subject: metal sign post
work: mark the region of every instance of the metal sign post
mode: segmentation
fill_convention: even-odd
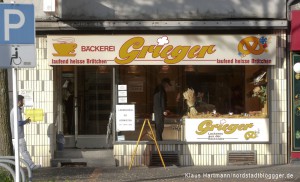
[[[17,68],[32,68],[36,66],[35,47],[35,29],[34,4],[10,4],[0,3],[0,64],[0,68],[12,68],[13,92],[14,131],[14,136],[15,162],[15,168],[16,176],[15,181],[18,182],[20,181],[20,167],[19,148],[18,123],[17,88]]]
[[[19,182],[20,180],[20,172],[19,147],[19,141],[18,130],[17,111],[18,107],[17,100],[17,73],[16,68],[14,68],[12,69],[13,91],[13,102],[14,120],[14,140],[15,158],[15,164],[16,178],[16,182]]]

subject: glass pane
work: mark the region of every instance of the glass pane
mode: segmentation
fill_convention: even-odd
[[[166,88],[167,100],[167,104],[166,108],[170,112],[165,118],[165,124],[174,124],[174,119],[179,119],[188,114],[191,107],[195,107],[198,113],[197,117],[203,117],[208,114],[209,116],[216,111],[215,117],[225,117],[229,114],[244,115],[254,117],[267,117],[267,66],[204,66],[179,66],[171,65],[157,66],[159,65],[139,66],[119,66],[119,73],[118,84],[123,84],[128,86],[128,97],[127,99],[129,104],[135,104],[136,112],[136,131],[127,131],[120,133],[125,136],[125,140],[136,140],[140,131],[139,122],[146,118],[150,118],[153,111],[153,102],[154,90],[161,82],[162,78],[169,78],[171,82],[171,86]],[[185,99],[183,95],[188,89],[192,89],[195,98],[193,103],[191,104]],[[170,131],[170,136],[165,136],[165,138],[172,138],[171,135],[176,135]]]
[[[185,86],[184,92],[188,88],[193,89],[196,98],[195,105],[197,111],[201,114],[210,113],[214,110],[221,115],[225,115],[230,113],[235,114],[249,114],[254,116],[263,117],[267,116],[267,66],[194,66],[194,69],[185,69],[185,78],[184,82]],[[185,112],[187,112],[189,108],[185,108]],[[184,107],[189,107],[187,103]]]
[[[62,76],[62,93],[63,113],[63,130],[65,135],[74,135],[75,131],[75,127],[74,108],[74,71],[72,66],[70,69],[63,69]],[[69,67],[65,67],[63,68],[67,68]]]
[[[78,124],[78,129],[79,135],[105,135],[110,112],[111,112],[112,96],[112,77],[111,70],[108,66],[106,71],[99,67],[90,66],[78,67],[78,103],[79,107],[78,109],[79,113]]]

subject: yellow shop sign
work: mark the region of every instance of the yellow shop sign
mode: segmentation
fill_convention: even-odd
[[[225,135],[226,134],[231,134],[237,131],[237,130],[242,131],[244,130],[245,131],[253,127],[254,126],[253,123],[233,124],[225,124],[227,123],[221,124],[213,124],[213,121],[211,120],[204,120],[198,125],[198,129],[199,130],[195,131],[197,135],[202,135],[207,133],[207,132],[215,130],[215,129],[219,131],[223,131]]]
[[[190,59],[195,58],[204,58],[206,54],[213,54],[216,50],[214,49],[215,45],[202,46],[198,45],[192,46],[176,46],[170,45],[164,46],[167,44],[149,45],[144,45],[145,41],[144,37],[133,37],[124,43],[121,47],[119,51],[119,59],[117,56],[114,61],[118,64],[128,64],[137,59],[141,59],[145,58],[148,54],[152,54],[152,58],[162,58],[166,64],[175,64],[181,61],[186,57]]]
[[[50,65],[93,65],[97,66],[102,65],[190,65],[276,65],[276,45],[277,35],[258,35],[254,34],[242,35],[222,35],[224,34],[192,35],[181,34],[175,35],[145,35],[141,34],[139,35],[68,35],[51,35],[47,36],[47,58]]]

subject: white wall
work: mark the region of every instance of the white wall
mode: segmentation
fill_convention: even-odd
[[[54,107],[55,102],[54,99],[54,95],[55,95],[53,87],[54,87],[53,68],[48,66],[47,55],[47,51],[46,37],[36,37],[36,54],[37,64],[36,68],[22,68],[18,69],[17,73],[18,91],[22,89],[29,90],[33,90],[33,96],[34,102],[33,107],[24,107],[24,111],[28,109],[42,109],[44,112],[44,116],[43,121],[32,122],[24,127],[25,133],[25,139],[27,143],[27,148],[32,157],[33,161],[38,164],[40,164],[44,167],[50,167],[50,159],[53,157],[55,148],[55,136],[54,127],[55,123],[54,112],[55,114]],[[12,86],[11,71],[9,71],[9,80],[10,104],[12,107]]]

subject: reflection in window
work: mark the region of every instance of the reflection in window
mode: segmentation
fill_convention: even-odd
[[[171,79],[172,87],[167,90],[168,103],[167,108],[171,111],[171,115],[180,117],[186,114],[188,109],[182,95],[188,88],[193,89],[196,98],[195,107],[199,113],[206,113],[215,110],[220,114],[227,114],[231,112],[234,114],[251,113],[258,116],[261,114],[267,114],[267,66],[184,66],[165,65],[161,66],[119,66],[119,84],[124,84],[128,86],[128,103],[136,104],[136,116],[141,118],[150,117],[152,112],[153,98],[153,93],[156,85],[160,83],[161,79],[166,77]]]
[[[123,137],[123,140],[137,140],[142,126],[142,121],[146,118],[150,118],[153,111],[153,99],[155,87],[159,84],[163,78],[170,78],[172,87],[167,87],[167,110],[171,111],[165,119],[165,125],[162,135],[163,140],[171,140],[180,141],[182,136],[180,122],[181,118],[187,115],[191,108],[196,109],[196,117],[215,117],[228,117],[229,113],[234,115],[230,117],[267,117],[267,67],[263,66],[180,66],[168,65],[156,66],[118,66],[118,84],[123,85],[127,85],[127,98],[128,104],[135,104],[136,120],[135,131],[126,131],[118,132],[117,135]],[[188,106],[189,103],[184,99],[183,95],[188,89],[192,90],[192,95],[195,102]],[[151,140],[145,133],[141,140]],[[151,126],[154,130],[154,121]]]

